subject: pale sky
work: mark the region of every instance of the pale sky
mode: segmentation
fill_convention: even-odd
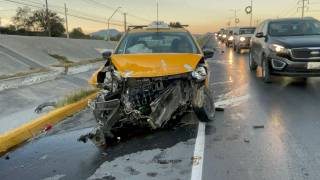
[[[184,24],[189,24],[189,30],[193,33],[199,33],[212,32],[216,31],[222,27],[226,27],[228,21],[232,21],[232,26],[234,23],[234,9],[238,9],[237,14],[240,21],[239,26],[244,25],[249,25],[250,16],[245,13],[244,8],[250,4],[250,0],[159,0],[159,20],[167,22],[174,22],[178,21]],[[81,27],[86,32],[92,32],[106,28],[106,19],[114,12],[112,11],[121,5],[121,12],[128,12],[127,20],[129,24],[138,25],[144,25],[156,20],[156,0],[48,0],[49,8],[63,13],[64,11],[63,7],[66,2],[70,13],[69,20],[69,30],[76,27]],[[298,5],[296,0],[253,0],[253,18],[254,22],[269,18],[288,17],[296,17],[301,16],[301,11],[297,12]],[[0,10],[1,24],[6,25],[10,22],[11,18],[15,13],[16,8],[23,5],[16,4],[5,0],[0,0]],[[305,16],[312,16],[320,20],[320,0],[310,0],[309,8]],[[122,13],[118,13],[113,17],[112,22],[122,26],[112,25],[109,27],[123,31],[123,17]],[[10,0],[41,7],[45,0]],[[80,19],[71,16],[74,15],[92,19],[96,22]],[[60,15],[64,18],[64,14]]]

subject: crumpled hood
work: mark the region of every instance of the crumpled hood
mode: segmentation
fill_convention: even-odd
[[[199,54],[114,54],[111,58],[113,63],[116,68],[120,73],[122,77],[136,77],[134,78],[143,77],[158,77],[163,76],[180,74],[190,72],[194,70],[201,59],[203,55]]]

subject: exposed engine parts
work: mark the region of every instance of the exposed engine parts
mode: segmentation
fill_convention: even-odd
[[[122,78],[112,65],[105,67],[97,76],[99,84],[102,89],[95,99],[89,102],[89,106],[92,110],[98,124],[98,126],[93,133],[81,137],[81,141],[87,141],[84,139],[91,139],[96,145],[103,145],[107,139],[115,138],[114,131],[128,125],[140,128],[148,127],[154,129],[165,127],[172,117],[178,114],[183,114],[189,110],[193,109],[200,119],[205,121],[213,119],[215,109],[213,101],[210,96],[204,82],[207,75],[205,66],[199,66],[194,72],[162,77],[142,78]]]

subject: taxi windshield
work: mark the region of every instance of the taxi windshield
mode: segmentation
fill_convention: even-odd
[[[118,54],[129,54],[150,53],[189,53],[198,54],[199,51],[192,38],[191,35],[185,32],[139,32],[135,33],[131,33],[127,34],[121,42],[115,53]]]

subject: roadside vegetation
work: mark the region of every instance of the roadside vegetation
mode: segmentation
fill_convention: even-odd
[[[26,76],[38,73],[44,72],[48,72],[50,70],[47,68],[34,68],[29,71],[19,72],[15,74],[1,75],[0,76],[0,80],[8,79],[13,78],[23,77]]]
[[[57,108],[62,107],[79,101],[84,98],[89,96],[98,91],[98,89],[79,89],[81,90],[77,91],[65,96],[65,97],[60,100],[57,101],[56,109]]]
[[[202,47],[207,43],[208,37],[205,33],[204,35],[200,35],[196,36],[196,39],[200,46]]]
[[[66,57],[61,55],[55,54],[47,54],[50,56],[54,58],[58,61],[58,64],[52,66],[55,67],[74,67],[88,64],[104,61],[104,59],[102,58],[97,58],[93,59],[83,60],[79,62],[74,62],[70,60]]]

